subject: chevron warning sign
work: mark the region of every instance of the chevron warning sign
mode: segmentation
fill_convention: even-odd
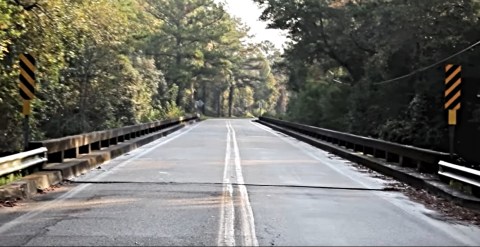
[[[20,92],[21,97],[25,100],[31,100],[34,98],[36,81],[35,80],[35,71],[36,69],[35,64],[35,60],[33,56],[27,53],[20,55],[20,59],[19,63],[20,67],[19,84]]]
[[[31,110],[30,107],[30,101],[34,98],[36,82],[35,77],[36,64],[35,59],[33,56],[27,53],[25,53],[20,55],[19,64],[20,68],[19,83],[19,89],[20,95],[23,99],[23,109],[22,113],[26,116],[30,115]]]
[[[446,76],[445,74],[445,94],[444,92],[445,99],[445,103],[444,107],[448,112],[448,125],[457,125],[457,112],[461,107],[461,98],[462,90],[461,92],[462,79],[461,74],[462,68],[460,65],[448,64],[445,67]]]
[[[460,99],[461,95],[461,86],[462,82],[461,73],[462,67],[459,65],[448,64],[445,68],[446,73],[445,84],[446,85],[445,92],[445,109],[452,110],[459,110],[461,107]]]

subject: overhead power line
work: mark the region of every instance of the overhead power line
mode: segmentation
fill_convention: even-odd
[[[428,70],[437,66],[453,58],[470,50],[479,45],[480,45],[480,40],[479,40],[466,48],[437,62],[428,66],[415,70],[408,74],[391,79],[383,81],[372,83],[375,85],[381,85],[393,82],[410,77],[421,72]]]

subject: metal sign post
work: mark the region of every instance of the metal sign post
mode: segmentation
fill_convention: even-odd
[[[461,92],[461,87],[462,81],[461,74],[462,66],[458,65],[449,64],[445,66],[446,77],[445,80],[445,94],[444,92],[445,99],[445,103],[444,107],[448,112],[449,138],[449,148],[451,158],[453,158],[454,150],[455,128],[457,124],[457,111],[461,108],[461,104],[460,100],[462,91]]]
[[[23,126],[24,132],[24,150],[27,150],[30,137],[29,115],[31,114],[31,101],[34,97],[35,93],[35,88],[36,84],[35,77],[35,70],[36,70],[34,57],[28,53],[20,54],[19,66],[20,65],[19,85],[19,89],[20,95],[23,99],[23,108],[22,113],[24,116]]]

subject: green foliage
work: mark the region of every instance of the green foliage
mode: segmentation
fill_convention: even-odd
[[[409,0],[401,1],[379,0],[352,1],[334,0],[307,0],[303,1],[291,0],[254,0],[266,9],[261,18],[270,22],[269,27],[287,30],[292,41],[285,52],[284,60],[279,63],[287,76],[288,86],[294,96],[289,105],[288,118],[317,125],[417,146],[446,150],[448,133],[443,108],[443,64],[431,69],[420,72],[408,78],[380,85],[375,83],[407,74],[418,69],[434,63],[464,48],[480,39],[479,15],[480,11],[479,1],[469,0],[437,0],[427,1]],[[465,67],[472,65],[480,58],[480,52],[476,48],[446,62],[461,64]]]
[[[8,174],[1,176],[0,177],[0,186],[7,184],[8,184],[21,178],[22,176],[21,172],[16,172]]]
[[[314,81],[307,83],[304,90],[301,91],[292,98],[287,113],[289,118],[293,120],[309,124],[337,130],[342,130],[346,129],[347,121],[346,117],[348,110],[344,102],[349,94],[348,86],[344,86],[336,84],[332,84],[321,81]]]
[[[247,29],[237,20],[225,12],[223,5],[210,0],[105,0],[89,1],[67,0],[40,0],[31,8],[19,5],[22,1],[0,1],[0,115],[0,152],[18,152],[22,146],[21,101],[18,91],[18,57],[20,53],[29,52],[37,59],[37,86],[31,118],[32,136],[34,140],[52,138],[179,116],[200,111],[218,116],[228,115],[251,116],[259,100],[264,100],[265,109],[273,113],[278,100],[284,109],[287,96],[278,92],[280,81],[272,72],[262,44],[248,44],[243,42],[247,37]],[[199,99],[205,103],[202,109],[195,109],[195,103]],[[276,53],[269,47],[271,53]]]
[[[177,106],[188,111],[194,111],[199,110],[204,113],[218,116],[251,115],[253,109],[250,103],[241,102],[239,91],[248,86],[255,91],[255,95],[265,97],[268,92],[260,93],[266,87],[273,87],[276,82],[271,76],[269,65],[264,55],[260,44],[245,44],[241,41],[247,37],[247,29],[237,20],[228,15],[222,6],[211,0],[164,0],[160,1],[148,0],[149,6],[148,11],[161,23],[159,29],[150,37],[145,45],[145,53],[154,57],[158,68],[165,72],[165,78],[168,84],[178,86],[179,90],[175,102]],[[200,99],[204,104],[201,109],[195,109],[195,103]],[[272,91],[270,101],[276,101],[278,97]],[[258,102],[259,97],[253,99]]]

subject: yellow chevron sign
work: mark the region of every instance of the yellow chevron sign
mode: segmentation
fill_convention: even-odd
[[[19,63],[20,67],[19,84],[20,92],[21,97],[25,100],[31,100],[34,98],[36,81],[35,80],[35,70],[36,70],[34,57],[27,53],[20,55],[20,59]]]
[[[462,90],[461,92],[462,79],[461,75],[462,67],[459,65],[449,64],[445,66],[445,74],[446,72],[445,81],[445,91],[444,95],[445,99],[445,103],[444,107],[448,112],[449,116],[448,117],[448,125],[457,125],[457,112],[461,107],[461,96]]]
[[[19,80],[19,89],[20,95],[23,99],[23,109],[22,113],[26,116],[30,115],[31,110],[30,105],[30,101],[34,98],[36,82],[35,77],[35,71],[36,69],[35,64],[35,60],[33,56],[27,53],[20,55],[19,60],[20,71]]]
[[[445,109],[452,110],[459,110],[461,107],[460,99],[461,93],[461,86],[462,82],[461,73],[462,67],[458,65],[447,64],[445,68],[446,73],[445,84],[446,88],[445,89]]]

